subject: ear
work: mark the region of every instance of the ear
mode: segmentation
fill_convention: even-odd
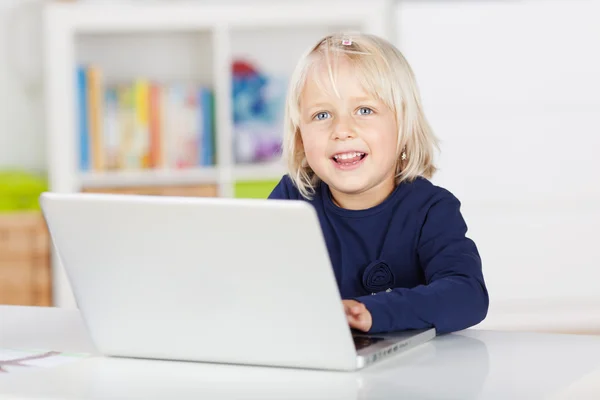
[[[400,146],[397,152],[397,156],[396,175],[402,174],[400,173],[405,170],[408,164],[410,158],[408,148],[409,147],[405,144],[400,144]]]

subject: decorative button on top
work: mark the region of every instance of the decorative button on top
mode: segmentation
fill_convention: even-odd
[[[367,291],[373,294],[383,291],[390,292],[392,287],[394,286],[395,277],[392,271],[385,261],[377,260],[370,263],[364,270],[362,278],[362,285]]]

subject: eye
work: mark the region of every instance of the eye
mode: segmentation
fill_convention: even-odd
[[[367,107],[361,107],[360,109],[359,107],[358,114],[361,115],[369,115],[373,113],[374,111],[371,109]]]
[[[318,120],[322,120],[328,117],[329,113],[327,112],[320,112],[315,115],[314,119]]]

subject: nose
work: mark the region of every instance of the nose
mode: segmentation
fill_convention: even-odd
[[[351,118],[347,117],[338,117],[337,121],[333,127],[333,134],[332,138],[335,140],[345,140],[355,138],[356,134]]]

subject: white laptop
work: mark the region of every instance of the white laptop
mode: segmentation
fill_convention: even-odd
[[[102,354],[112,356],[336,370],[355,370],[427,342],[435,336],[434,329],[379,335],[354,334],[348,325],[316,213],[312,206],[304,201],[171,197],[77,193],[73,194],[43,193],[40,202],[58,256],[65,270],[77,303],[93,341]]]

